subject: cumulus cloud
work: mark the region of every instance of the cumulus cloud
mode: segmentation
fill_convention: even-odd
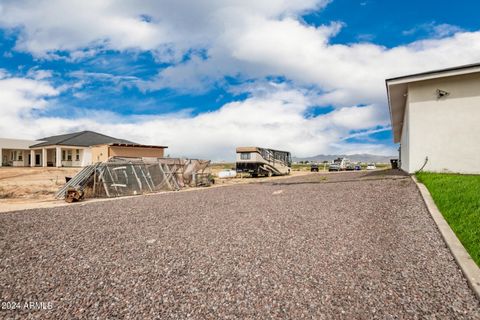
[[[0,79],[0,131],[3,136],[7,136],[14,137],[18,135],[23,136],[33,135],[36,129],[30,121],[29,114],[35,110],[41,110],[47,107],[48,103],[48,98],[59,95],[59,90],[53,87],[48,81],[42,80],[43,76],[36,77],[44,72],[37,72],[32,74],[32,78],[13,77],[4,71]]]
[[[3,117],[19,114],[27,110],[44,108],[47,104],[46,98],[53,96],[58,95],[58,90],[56,89],[47,82],[33,78],[24,78],[4,76],[0,81],[0,102],[1,106],[0,113]]]
[[[45,108],[48,104],[48,98],[57,95],[58,91],[43,80],[12,78],[0,80],[0,104],[5,105],[8,112],[2,112],[2,117],[8,116],[11,121],[0,121],[0,132],[15,132],[17,137],[32,138],[63,132],[89,129],[120,137],[124,137],[141,143],[169,145],[171,155],[207,158],[218,160],[233,160],[235,145],[260,145],[290,150],[297,156],[307,156],[316,153],[348,152],[352,150],[352,146],[343,141],[352,129],[367,129],[379,123],[386,124],[380,117],[376,106],[368,106],[343,108],[324,115],[305,118],[304,113],[315,104],[318,98],[316,94],[293,88],[285,84],[263,83],[263,90],[256,90],[245,100],[231,102],[224,105],[218,110],[194,116],[187,114],[171,114],[160,116],[137,116],[123,117],[117,114],[95,113],[90,112],[75,119],[66,119],[55,117],[37,117],[33,111],[37,106]],[[372,143],[358,145],[354,148],[356,152],[390,154],[393,150]]]
[[[49,99],[58,95],[62,88],[53,86],[48,80],[51,74],[38,71],[21,78],[0,74],[0,102],[9,120],[0,122],[2,132],[20,132],[31,137],[81,129],[96,130],[144,143],[169,144],[173,154],[223,159],[232,154],[234,145],[262,145],[291,150],[300,157],[317,153],[353,152],[394,153],[392,148],[372,143],[347,143],[347,139],[364,137],[388,128],[389,119],[385,96],[385,78],[433,69],[475,62],[480,59],[480,32],[466,32],[449,25],[432,25],[432,38],[393,48],[388,48],[366,42],[349,44],[332,44],[331,39],[345,27],[342,22],[334,21],[316,26],[306,24],[300,17],[307,12],[320,9],[331,1],[325,0],[264,0],[189,1],[185,0],[149,1],[115,1],[5,0],[0,5],[0,27],[17,33],[16,49],[44,59],[68,58],[72,61],[93,57],[99,51],[106,50],[151,52],[157,62],[167,62],[170,66],[160,65],[156,77],[144,79],[78,71],[69,75],[79,79],[78,86],[92,80],[134,84],[146,92],[166,88],[189,92],[205,92],[218,85],[228,87],[224,79],[231,76],[244,85],[226,89],[247,93],[247,98],[225,104],[218,110],[193,116],[186,114],[174,114],[158,116],[125,116],[112,114],[109,118],[82,114],[75,120],[35,116],[34,108],[47,108]],[[323,115],[307,116],[309,109],[321,106],[333,106],[334,110]],[[268,82],[273,77],[283,77],[286,83]],[[116,121],[98,120],[111,118]]]
[[[240,30],[234,30],[222,43],[221,47],[212,49],[208,59],[193,59],[181,64],[162,70],[154,81],[157,85],[176,88],[201,89],[203,85],[220,80],[226,75],[239,75],[245,78],[259,78],[271,75],[282,76],[294,81],[299,86],[314,86],[323,93],[322,103],[341,107],[361,103],[385,103],[385,89],[384,82],[386,78],[451,66],[453,61],[458,65],[475,62],[480,59],[480,32],[470,32],[458,33],[451,37],[418,41],[407,45],[389,48],[367,43],[362,43],[347,45],[329,43],[330,38],[338,32],[342,24],[334,23],[329,25],[317,27],[306,25],[295,19],[271,20],[259,18],[253,19]]]
[[[129,49],[152,50],[161,61],[174,61],[180,59],[184,53],[192,48],[208,46],[222,30],[227,18],[233,21],[240,16],[257,15],[268,17],[291,16],[311,10],[320,8],[330,0],[302,0],[298,1],[276,0],[255,1],[251,0],[231,0],[219,1],[213,0],[199,1],[175,0],[157,1],[153,0],[129,1],[114,1],[104,0],[90,1],[74,0],[66,2],[61,0],[5,0],[0,5],[0,27],[21,30],[17,43],[17,49],[27,51],[41,57],[58,57],[57,51],[63,51],[75,58],[82,58],[84,54],[92,54],[85,48],[123,50]]]

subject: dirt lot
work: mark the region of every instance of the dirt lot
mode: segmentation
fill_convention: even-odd
[[[0,212],[36,208],[52,207],[65,205],[64,201],[54,199],[54,194],[65,182],[65,176],[73,176],[82,168],[24,168],[0,167]],[[274,181],[286,177],[258,178],[254,179],[245,174],[236,178],[222,179],[216,178],[215,185],[217,186],[250,183],[255,182]],[[212,174],[216,176],[221,170],[230,169],[234,164],[214,164],[209,169]],[[309,173],[304,171],[294,171],[290,176],[300,176]]]
[[[226,163],[222,164],[215,164],[211,165],[209,169],[211,173],[215,176],[215,185],[227,185],[238,184],[259,182],[274,181],[280,179],[284,179],[288,177],[303,176],[310,173],[309,168],[308,166],[308,171],[304,168],[297,170],[292,171],[289,176],[265,177],[251,178],[249,174],[243,173],[238,174],[235,178],[231,178],[221,179],[217,178],[220,171],[225,170],[231,170],[235,168],[235,164],[231,163]]]
[[[60,186],[64,184],[66,176],[72,176],[82,169],[80,168],[24,168],[2,167],[0,170],[0,197],[4,199],[12,198],[19,199],[45,199],[52,195]]]
[[[28,301],[51,303],[51,310],[30,310],[22,307],[13,311],[1,311],[4,318],[75,319],[120,319],[124,318],[163,319],[480,319],[480,305],[434,224],[413,181],[400,172],[378,172],[315,174],[253,184],[160,194],[53,208],[4,213],[0,217],[0,300],[18,302],[22,306]]]
[[[26,168],[0,167],[0,212],[15,209],[41,207],[52,202],[54,194],[65,181],[65,176],[73,176],[82,168]]]

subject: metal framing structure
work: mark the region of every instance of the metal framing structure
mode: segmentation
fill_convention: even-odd
[[[76,190],[82,193],[82,197],[92,198],[107,197],[118,197],[145,194],[165,190],[176,191],[189,186],[209,185],[208,175],[205,171],[209,165],[211,161],[192,159],[166,158],[122,158],[114,157],[105,162],[97,163],[86,167],[82,170],[62,187],[56,194],[56,198],[67,198],[69,193]]]

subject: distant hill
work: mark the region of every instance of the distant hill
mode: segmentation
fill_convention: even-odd
[[[366,163],[370,162],[377,163],[390,163],[390,159],[398,158],[398,156],[386,156],[367,154],[352,154],[350,155],[320,155],[309,157],[305,157],[301,158],[297,157],[293,157],[292,160],[294,162],[304,161],[315,162],[331,161],[335,159],[340,157],[344,157],[349,159],[354,162],[362,162]]]

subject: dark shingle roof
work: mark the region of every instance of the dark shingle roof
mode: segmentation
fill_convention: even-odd
[[[130,141],[122,139],[119,139],[91,131],[84,131],[80,132],[54,136],[38,139],[40,143],[30,146],[31,148],[36,147],[41,147],[55,145],[77,146],[82,147],[87,147],[95,145],[103,144],[116,143],[126,143],[130,144],[135,143]]]

